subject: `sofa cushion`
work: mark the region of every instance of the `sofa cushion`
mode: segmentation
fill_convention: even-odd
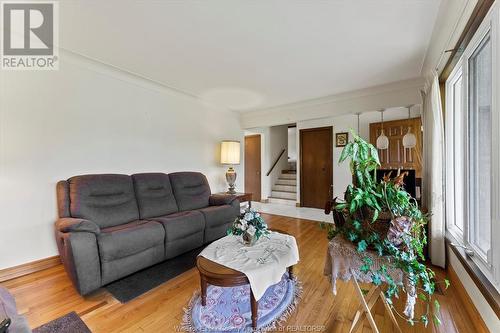
[[[140,220],[135,221],[113,227],[103,228],[97,238],[101,261],[106,262],[115,260],[136,254],[159,245],[163,246],[164,242],[165,233],[164,229],[160,223],[152,221]]]
[[[207,243],[222,237],[226,235],[227,230],[237,217],[239,213],[239,200],[234,200],[231,205],[211,206],[198,210],[204,215],[206,224],[204,234],[204,242]]]
[[[219,206],[211,206],[204,208],[198,210],[204,215],[206,223],[207,228],[228,223],[233,222],[237,215],[234,208],[230,205],[223,205]]]
[[[72,217],[81,218],[89,220],[96,223],[99,227],[108,227],[133,221],[139,219],[139,215],[133,187],[132,178],[126,175],[110,174],[103,174],[101,175],[87,175],[71,177],[68,181],[69,185],[70,211]]]
[[[202,213],[197,211],[185,211],[165,216],[153,218],[154,220],[162,223],[165,229],[165,238],[166,242],[170,242],[175,240],[184,238],[194,233],[199,232],[203,230],[205,226],[205,222],[204,217]]]
[[[196,211],[185,211],[154,219],[162,223],[165,229],[165,257],[169,259],[186,252],[199,247],[203,245],[205,222],[203,214]]]
[[[178,208],[173,193],[169,177],[167,174],[161,173],[143,173],[132,175],[133,182],[139,210],[140,218],[142,219],[165,215],[177,212]]]
[[[180,211],[192,210],[207,207],[209,204],[209,199],[211,192],[207,179],[203,174],[196,172],[178,172],[169,174],[170,179],[175,197]]]
[[[159,244],[138,253],[111,261],[101,262],[101,285],[105,285],[116,280],[136,272],[142,269],[156,264],[164,260],[164,244]]]

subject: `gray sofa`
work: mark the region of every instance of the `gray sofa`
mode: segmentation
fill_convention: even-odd
[[[6,288],[0,287],[0,323],[4,318],[9,318],[11,322],[7,330],[8,333],[30,333],[32,332],[28,323],[25,317],[19,314],[17,308],[16,303],[14,298]]]
[[[239,214],[240,204],[234,195],[212,195],[207,179],[203,174],[194,172],[179,172],[170,174],[158,173],[145,173],[132,175],[102,174],[77,176],[57,183],[57,197],[59,218],[55,224],[56,239],[61,259],[75,287],[81,295],[85,295],[109,283],[142,269],[191,250],[224,236],[229,226]]]

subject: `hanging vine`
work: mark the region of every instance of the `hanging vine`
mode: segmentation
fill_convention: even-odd
[[[342,225],[322,224],[322,228],[327,228],[329,240],[340,234],[356,246],[358,252],[362,254],[369,250],[375,250],[379,256],[386,256],[390,258],[387,265],[383,265],[378,269],[374,269],[370,256],[364,256],[361,271],[370,276],[375,285],[387,284],[385,298],[396,313],[412,325],[418,320],[426,326],[431,319],[436,325],[440,325],[439,312],[440,306],[438,300],[433,297],[436,285],[435,272],[426,266],[423,251],[427,241],[425,228],[430,216],[421,211],[416,201],[404,188],[404,172],[393,177],[391,173],[384,175],[383,179],[377,182],[376,170],[380,165],[377,149],[351,130],[354,140],[345,146],[340,156],[339,163],[350,160],[350,169],[353,176],[353,183],[346,188],[344,201],[335,203],[333,209],[340,213],[345,221]],[[388,272],[392,269],[401,269],[408,279],[410,285],[415,289],[417,298],[425,304],[425,312],[416,317],[401,314],[393,307],[393,298],[398,296],[400,292],[407,292],[405,284],[395,282]],[[449,280],[441,282],[448,288]]]

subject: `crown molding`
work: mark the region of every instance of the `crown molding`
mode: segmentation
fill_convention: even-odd
[[[419,91],[425,86],[425,80],[422,76],[417,78],[409,79],[338,94],[283,105],[243,112],[240,112],[241,116],[241,123],[243,128],[250,128],[254,127],[279,125],[299,121],[323,118],[327,117],[343,115],[358,112],[365,112],[383,108],[398,107],[405,105],[421,103],[421,97]]]
[[[297,102],[279,105],[266,108],[262,108],[244,111],[238,111],[243,114],[243,115],[265,113],[276,111],[282,111],[284,110],[301,108],[326,104],[369,96],[377,95],[382,93],[391,92],[412,88],[420,88],[424,86],[425,80],[421,77],[400,81],[390,83],[351,91],[343,93],[330,95],[317,98],[299,101]]]
[[[139,86],[146,89],[156,91],[161,93],[174,94],[181,97],[195,100],[207,107],[218,110],[230,112],[231,110],[224,106],[214,104],[193,93],[175,87],[131,71],[102,61],[61,47],[59,47],[61,61],[77,65],[92,71],[112,77],[119,80]],[[64,69],[61,66],[59,70]]]

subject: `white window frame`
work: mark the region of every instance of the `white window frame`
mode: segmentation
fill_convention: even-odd
[[[445,129],[445,144],[446,186],[446,227],[448,232],[457,240],[463,240],[468,233],[468,224],[465,217],[466,211],[464,194],[457,193],[456,184],[457,186],[457,179],[461,179],[462,183],[462,189],[466,178],[463,172],[464,168],[459,165],[455,165],[456,161],[465,160],[464,154],[463,145],[465,141],[460,137],[455,125],[458,117],[461,118],[462,130],[463,132],[464,118],[464,95],[463,91],[465,78],[463,76],[462,66],[456,66],[451,73],[446,83],[446,100]],[[462,81],[461,102],[462,110],[455,110],[455,92],[454,87],[460,78]],[[462,223],[462,230],[456,227],[454,222],[459,219]],[[463,63],[461,58],[459,64]],[[461,169],[461,176],[459,171]]]
[[[471,258],[495,287],[500,292],[500,240],[500,188],[500,86],[500,62],[498,58],[500,54],[500,41],[499,37],[500,19],[500,7],[495,3],[466,48],[461,58],[447,80],[445,85],[446,93],[445,133],[446,149],[446,223],[447,233],[460,244],[473,250],[475,254]],[[468,61],[483,39],[490,32],[492,59],[492,107],[491,111],[492,123],[491,188],[491,239],[490,258],[485,258],[480,251],[471,241],[470,227],[474,222],[469,216],[469,209],[468,205],[470,194],[468,152],[469,148],[469,126],[468,122],[469,102],[468,98],[469,84]],[[453,88],[460,76],[462,77],[462,104],[461,110],[455,110]],[[462,193],[456,193],[455,184],[462,178]],[[455,219],[461,219],[463,223],[463,231],[456,227],[454,223]],[[455,121],[457,116],[460,120],[462,125],[460,130],[455,130]]]

